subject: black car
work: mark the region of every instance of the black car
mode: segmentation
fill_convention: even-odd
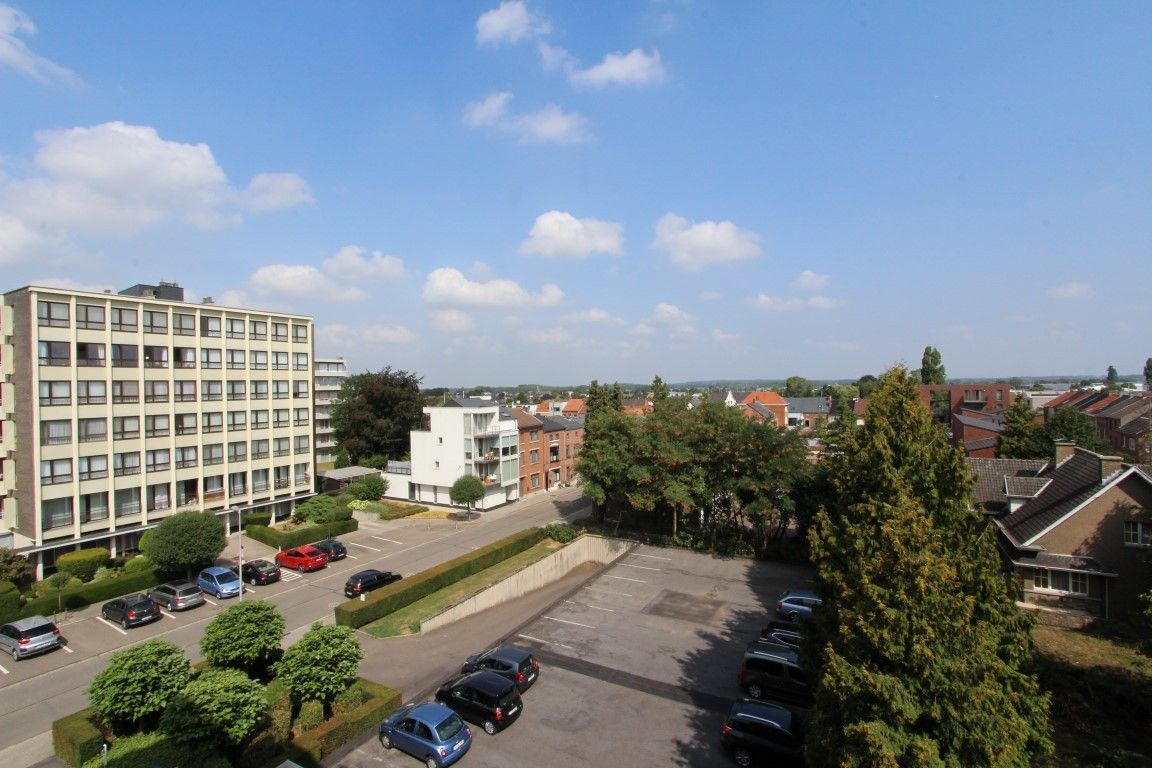
[[[529,651],[510,646],[501,646],[469,657],[463,666],[461,672],[467,673],[479,670],[491,671],[515,682],[520,692],[524,692],[537,680],[539,672],[539,663]]]
[[[336,539],[327,539],[313,544],[313,546],[326,554],[329,562],[341,560],[347,557],[347,550],[344,544]]]
[[[133,594],[107,602],[102,606],[101,615],[105,620],[117,622],[125,629],[129,627],[151,622],[160,619],[162,615],[158,604],[145,594]]]
[[[799,648],[802,640],[801,627],[799,623],[780,621],[770,621],[760,633],[760,642],[786,645],[793,648]]]
[[[241,580],[254,586],[270,584],[280,580],[281,576],[281,569],[276,564],[264,559],[256,559],[243,563],[241,570]]]
[[[490,735],[507,727],[518,718],[523,708],[519,690],[514,682],[493,672],[475,671],[452,679],[441,685],[436,694],[436,700],[456,711],[463,719],[479,724]]]
[[[754,641],[747,646],[739,673],[739,685],[753,699],[786,699],[807,707],[813,700],[813,692],[801,667],[797,650],[790,646],[759,641]]]
[[[721,730],[721,743],[737,764],[743,768],[754,765],[800,764],[803,745],[803,737],[800,718],[797,712],[780,704],[744,699],[733,704],[728,717]]]
[[[347,581],[344,587],[344,594],[351,599],[402,579],[401,574],[390,571],[382,571],[375,569],[367,569],[353,574]]]

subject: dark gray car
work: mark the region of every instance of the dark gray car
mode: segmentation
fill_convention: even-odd
[[[44,616],[34,616],[11,622],[0,627],[0,650],[10,654],[15,661],[34,655],[52,650],[64,644],[64,640],[55,624]]]
[[[105,620],[118,623],[125,629],[134,626],[159,620],[162,614],[157,603],[144,594],[134,594],[112,600],[102,605],[101,614]]]

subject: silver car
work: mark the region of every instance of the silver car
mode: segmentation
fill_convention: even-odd
[[[42,616],[35,616],[11,622],[0,627],[0,650],[10,653],[14,661],[18,661],[26,657],[53,650],[64,643],[59,630],[53,622]]]

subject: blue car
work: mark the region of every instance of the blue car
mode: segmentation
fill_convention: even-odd
[[[196,583],[204,593],[211,594],[218,598],[226,598],[239,596],[242,587],[242,583],[235,571],[229,568],[218,566],[214,566],[205,569],[200,572]]]
[[[456,762],[468,751],[472,743],[471,730],[452,709],[435,702],[406,705],[390,715],[379,727],[379,740],[385,749],[397,748],[425,762],[426,768],[442,768]]]

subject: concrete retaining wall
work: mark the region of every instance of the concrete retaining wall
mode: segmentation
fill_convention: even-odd
[[[468,598],[421,623],[421,632],[439,628],[542,587],[562,577],[578,566],[589,561],[605,564],[613,562],[634,548],[636,544],[632,542],[591,535],[584,535],[557,551],[513,574],[500,582]]]

